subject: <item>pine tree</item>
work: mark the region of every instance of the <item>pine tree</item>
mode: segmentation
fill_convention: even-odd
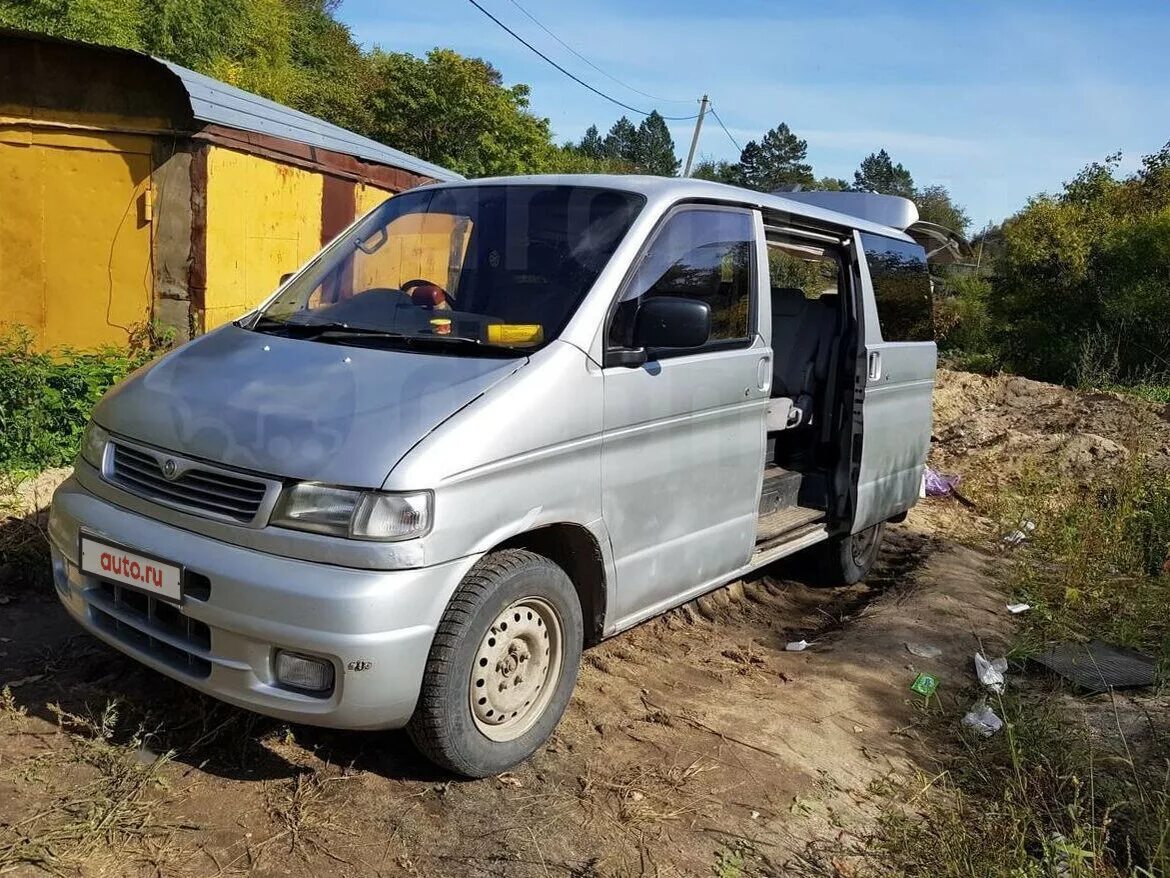
[[[638,159],[638,130],[627,117],[623,116],[611,127],[603,142],[604,157],[636,166]]]
[[[790,188],[794,186],[809,187],[815,183],[811,165],[805,161],[808,149],[806,141],[796,136],[785,123],[780,123],[764,135],[760,144],[760,176],[753,184],[756,188],[769,192],[782,188]]]
[[[637,132],[636,151],[637,157],[636,164],[641,172],[661,176],[677,176],[680,164],[676,156],[674,143],[663,117],[656,111],[652,111],[640,125]]]
[[[871,192],[913,198],[915,194],[915,184],[909,171],[899,163],[895,165],[886,150],[882,149],[877,153],[872,153],[862,160],[859,168],[854,174],[854,183],[852,188],[856,191]]]
[[[579,143],[575,147],[578,152],[587,157],[593,159],[600,159],[604,157],[605,151],[605,146],[598,129],[596,125],[591,125],[586,131]]]

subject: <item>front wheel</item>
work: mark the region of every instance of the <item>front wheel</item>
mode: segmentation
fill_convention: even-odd
[[[487,555],[473,567],[455,593],[439,625],[428,657],[419,703],[406,730],[419,750],[436,764],[469,778],[497,774],[530,756],[549,736],[566,708],[576,681],[583,641],[583,621],[577,592],[565,572],[549,559],[526,550],[509,549]]]
[[[808,549],[800,560],[810,584],[823,587],[829,587],[855,584],[867,576],[878,556],[884,536],[885,522],[881,522],[857,533],[837,536]]]

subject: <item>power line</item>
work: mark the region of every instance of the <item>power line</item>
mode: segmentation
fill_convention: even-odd
[[[600,67],[563,40],[541,22],[516,0],[509,0],[515,7],[549,36],[564,48],[597,72],[623,87],[633,92],[656,101],[668,103],[693,103],[693,99],[672,99],[658,96],[641,90],[612,75]]]
[[[712,105],[709,110],[711,114],[716,120],[724,132],[731,141],[738,151],[742,153],[742,149],[736,140],[731,134],[715,110],[714,106]]]
[[[590,91],[610,102],[631,112],[644,116],[649,116],[651,111],[646,111],[627,104],[601,91],[578,77],[550,58],[502,22],[475,0],[469,0],[470,3],[519,42],[559,71]],[[688,121],[697,118],[697,114],[686,116],[663,116],[666,121]]]

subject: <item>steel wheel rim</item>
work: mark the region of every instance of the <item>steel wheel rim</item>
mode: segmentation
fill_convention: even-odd
[[[851,536],[852,561],[858,566],[863,566],[876,540],[877,534],[877,527],[872,527]]]
[[[468,681],[471,713],[477,729],[493,741],[511,741],[523,735],[539,720],[557,687],[563,662],[563,626],[559,615],[550,603],[540,598],[528,597],[516,601],[497,615],[485,633],[476,651]]]

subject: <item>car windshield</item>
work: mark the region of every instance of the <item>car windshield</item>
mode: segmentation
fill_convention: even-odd
[[[467,186],[411,191],[389,199],[328,248],[268,304],[249,325],[254,330],[341,343],[434,348],[443,352],[532,351],[560,333],[628,230],[645,199],[631,193],[592,187],[541,185]]]

